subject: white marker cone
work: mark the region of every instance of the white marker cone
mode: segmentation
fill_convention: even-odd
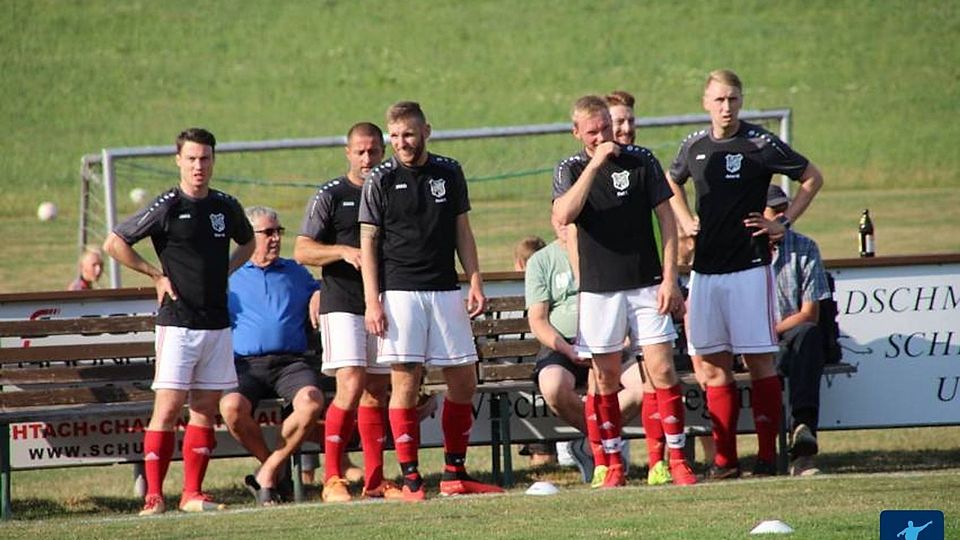
[[[749,534],[789,534],[794,532],[794,529],[782,521],[778,520],[766,520],[757,525]]]

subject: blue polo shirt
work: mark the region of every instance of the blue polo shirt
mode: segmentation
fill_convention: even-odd
[[[306,324],[308,320],[308,304],[312,293],[319,289],[319,284],[305,267],[290,259],[279,258],[265,269],[248,262],[230,276],[228,302],[231,327],[233,331],[233,345],[235,356],[256,356],[285,353],[303,353],[307,348]]]

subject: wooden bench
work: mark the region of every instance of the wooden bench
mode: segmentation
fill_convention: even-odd
[[[10,518],[11,455],[10,424],[31,422],[46,423],[125,415],[148,415],[152,410],[154,394],[150,388],[154,372],[155,345],[154,340],[155,316],[151,313],[34,320],[0,320],[0,337],[23,341],[0,349],[0,438],[0,474],[2,481],[0,488],[0,518]],[[294,487],[297,500],[304,498],[297,459],[295,463]],[[332,380],[325,379],[325,392],[332,392]],[[315,354],[307,355],[320,365]]]
[[[495,480],[507,486],[513,483],[511,446],[514,442],[510,430],[511,410],[508,395],[512,392],[533,392],[537,390],[532,378],[540,345],[530,330],[524,296],[489,297],[483,314],[471,322],[480,361],[476,365],[478,383],[477,391],[491,396],[491,446],[493,474]],[[783,419],[779,431],[778,469],[781,475],[787,472],[789,462],[787,436],[790,413],[788,394],[784,390]],[[441,370],[428,370],[425,376],[424,389],[432,393],[441,392],[446,388]],[[856,372],[856,366],[844,363],[826,364],[823,375],[847,374]],[[710,435],[709,428],[688,425],[688,457],[692,458],[694,436]],[[678,366],[690,366],[682,336],[678,341],[676,362]],[[678,373],[681,383],[686,386],[698,386],[694,372],[682,368]],[[737,372],[734,377],[738,384],[749,382],[749,373]]]

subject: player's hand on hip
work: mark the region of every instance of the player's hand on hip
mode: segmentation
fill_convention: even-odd
[[[785,235],[786,227],[779,222],[766,219],[761,213],[754,212],[747,215],[743,222],[745,227],[749,229],[756,229],[751,235],[755,237],[765,234],[769,236],[771,241],[776,241],[780,239]]]
[[[158,305],[163,303],[164,296],[169,296],[172,301],[175,301],[179,298],[170,279],[166,275],[162,275],[155,280],[155,286],[157,295]]]
[[[365,311],[365,326],[368,333],[381,337],[385,335],[387,328],[387,321],[381,304],[378,300],[375,304],[368,304]]]

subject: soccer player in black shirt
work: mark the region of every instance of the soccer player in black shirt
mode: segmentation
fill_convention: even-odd
[[[671,204],[685,232],[696,235],[695,254],[690,282],[688,340],[690,355],[702,355],[700,377],[706,381],[707,401],[712,420],[716,454],[707,478],[720,479],[737,477],[741,474],[736,445],[736,428],[740,408],[732,371],[733,355],[742,354],[752,379],[751,398],[758,442],[758,458],[754,475],[775,475],[776,439],[781,419],[781,387],[772,355],[778,350],[775,320],[774,280],[770,266],[769,236],[778,236],[804,212],[824,182],[818,168],[764,128],[738,120],[743,98],[741,81],[733,71],[717,70],[708,75],[702,103],[711,118],[711,127],[693,133],[684,140],[667,176],[675,195]],[[762,218],[768,187],[775,172],[801,182],[792,206],[775,223]],[[699,222],[692,217],[681,185],[691,177],[695,184]]]
[[[176,159],[181,182],[115,228],[104,243],[103,250],[125,266],[150,277],[155,285],[159,305],[156,330],[156,369],[152,387],[155,392],[154,409],[145,435],[144,454],[147,488],[146,500],[141,515],[159,514],[166,511],[161,488],[174,450],[176,422],[189,395],[190,414],[183,441],[184,485],[179,507],[182,511],[199,512],[222,509],[223,505],[214,502],[201,491],[201,485],[215,442],[213,427],[222,391],[238,385],[234,365],[227,297],[227,276],[248,260],[255,246],[252,228],[239,201],[224,193],[209,188],[215,160],[215,136],[204,129],[192,128],[182,132],[176,139]],[[145,237],[151,238],[161,264],[159,269],[144,259],[131,246]],[[230,254],[231,239],[240,245]]]
[[[322,499],[327,502],[343,502],[351,499],[342,471],[341,458],[355,428],[359,429],[364,458],[365,485],[363,497],[400,498],[401,490],[383,477],[383,448],[385,437],[384,411],[386,407],[390,367],[376,365],[376,342],[366,331],[364,323],[363,283],[360,272],[359,207],[364,179],[384,157],[383,132],[374,124],[362,121],[348,130],[345,151],[349,166],[347,174],[329,181],[322,185],[308,203],[300,233],[296,241],[294,256],[300,263],[322,267],[324,288],[320,311],[320,324],[323,347],[322,371],[337,378],[336,394],[326,413],[324,428],[325,478]]]
[[[477,383],[475,368],[477,357],[468,316],[458,285],[454,259],[456,253],[469,280],[467,307],[470,317],[481,313],[485,301],[475,241],[467,214],[470,209],[466,183],[461,167],[455,160],[426,152],[426,145],[431,129],[420,106],[414,102],[398,102],[387,110],[387,125],[394,156],[374,169],[364,185],[360,211],[361,235],[361,271],[364,288],[366,330],[380,337],[377,363],[391,366],[392,391],[389,406],[389,418],[403,477],[403,495],[406,500],[422,500],[426,494],[418,468],[419,420],[416,405],[424,363],[442,368],[448,389],[441,418],[446,466],[439,486],[442,495],[501,492],[500,488],[475,481],[465,473],[464,464],[472,421],[472,402]]]
[[[642,349],[645,367],[658,388],[658,405],[663,418],[670,455],[670,468],[675,484],[696,484],[696,479],[684,457],[684,413],[679,384],[672,362],[675,335],[671,313],[682,315],[684,307],[676,275],[676,225],[668,200],[672,196],[658,161],[647,148],[614,142],[610,115],[605,101],[596,95],[579,98],[573,108],[573,135],[584,144],[584,150],[558,163],[554,179],[553,217],[562,225],[575,224],[576,254],[570,258],[579,266],[580,304],[577,346],[580,355],[592,355],[596,384],[586,403],[588,428],[593,422],[599,431],[608,468],[603,487],[616,487],[626,484],[620,449],[622,422],[617,394],[620,388],[621,351],[628,336],[632,347]],[[659,260],[650,217],[651,209],[658,215],[663,241],[663,265]]]

